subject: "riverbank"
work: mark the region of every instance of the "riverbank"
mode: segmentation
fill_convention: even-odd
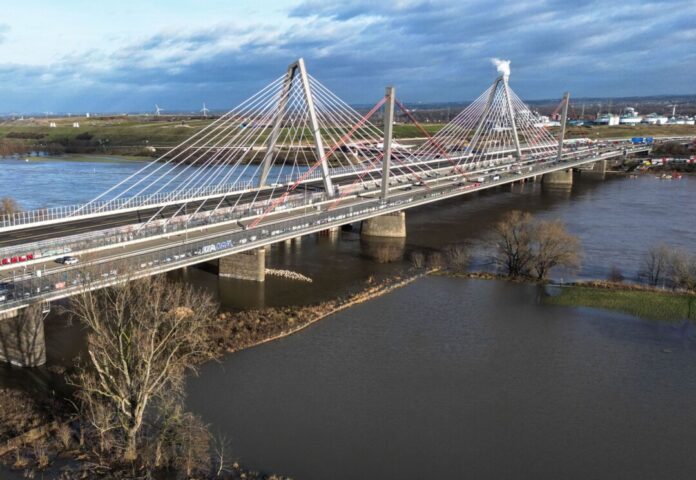
[[[550,292],[543,300],[544,304],[572,307],[590,307],[623,312],[638,317],[650,320],[667,321],[696,320],[696,292],[676,292],[660,288],[643,285],[598,280],[561,284],[555,284],[544,281],[540,282],[531,278],[519,277],[510,277],[502,274],[489,272],[455,272],[448,270],[443,270],[436,273],[437,275],[465,279],[494,280],[525,284],[535,284],[546,287]]]
[[[24,471],[23,475],[35,476],[39,472],[66,479],[79,478],[119,478],[120,473],[111,472],[104,467],[97,467],[103,462],[90,450],[89,439],[84,439],[84,431],[76,414],[72,401],[68,398],[52,401],[50,408],[27,394],[16,390],[5,389],[0,391],[0,401],[5,407],[0,410],[0,463],[15,470]],[[379,282],[370,279],[364,287],[348,295],[310,306],[261,309],[219,314],[217,328],[211,334],[212,340],[216,346],[211,353],[214,358],[277,340],[296,333],[329,316],[403,287],[435,270],[393,276]],[[285,477],[250,471],[234,462],[230,471],[217,478],[232,479],[281,479]],[[56,466],[71,462],[75,467],[60,473]],[[202,363],[211,359],[210,355],[199,358]]]
[[[618,311],[646,319],[662,321],[680,321],[686,319],[696,321],[696,293],[688,293],[672,292],[660,289],[634,285],[627,285],[608,282],[586,282],[552,287],[558,290],[557,294],[545,297],[544,302],[548,304],[573,307],[590,307]]]
[[[296,333],[329,316],[359,304],[384,295],[410,284],[426,275],[435,273],[438,269],[432,269],[424,272],[395,276],[378,283],[368,279],[368,284],[362,289],[346,296],[313,305],[298,307],[270,308],[258,309],[231,313],[227,312],[219,315],[219,330],[216,335],[220,354],[231,353],[250,348],[283,338]]]

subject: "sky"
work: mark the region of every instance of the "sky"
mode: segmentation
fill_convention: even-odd
[[[199,110],[203,102],[216,111],[230,109],[284,73],[288,64],[303,56],[310,74],[351,104],[372,104],[382,97],[386,85],[395,85],[398,97],[407,102],[459,102],[476,98],[496,76],[491,57],[511,60],[510,86],[524,99],[560,98],[566,89],[575,97],[607,97],[682,94],[696,94],[696,0],[645,1],[477,0],[97,0],[0,0],[0,112],[128,112],[153,110],[155,102],[168,111]]]

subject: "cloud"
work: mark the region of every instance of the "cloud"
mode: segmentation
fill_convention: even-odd
[[[0,65],[0,110],[142,110],[157,102],[169,109],[196,107],[203,101],[217,108],[229,108],[284,73],[285,66],[301,55],[306,59],[311,74],[348,101],[365,104],[379,99],[386,84],[395,84],[399,97],[411,101],[456,101],[474,98],[497,76],[490,58],[507,58],[515,64],[509,83],[525,98],[559,97],[565,89],[577,96],[608,96],[695,92],[691,80],[696,69],[696,52],[692,47],[696,34],[694,0],[655,1],[627,0],[619,4],[595,0],[498,1],[493,4],[483,0],[401,0],[394,2],[309,0],[289,8],[285,22],[243,21],[211,24],[209,28],[167,30],[108,49],[100,48],[74,53],[46,66]]]
[[[10,27],[8,25],[4,24],[0,24],[0,43],[4,42],[6,38],[6,34],[10,31]]]

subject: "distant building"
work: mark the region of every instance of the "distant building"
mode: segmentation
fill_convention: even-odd
[[[54,122],[50,122],[49,124],[49,128],[56,128],[56,123]]]
[[[673,125],[694,125],[696,124],[696,120],[692,117],[684,116],[680,116],[676,117],[671,117],[667,123]]]
[[[604,125],[615,126],[620,124],[620,119],[619,115],[618,115],[608,113],[606,114],[599,115],[595,121],[596,124],[600,125]]]
[[[80,128],[80,126],[79,122],[73,122],[73,125],[72,123],[73,128]]]
[[[636,125],[642,122],[643,119],[634,108],[628,106],[625,110],[623,115],[621,115],[619,123],[627,125]]]
[[[534,126],[538,128],[549,127],[555,127],[560,126],[560,122],[558,121],[551,120],[548,116],[543,115],[537,116],[537,120],[534,124]]]
[[[669,120],[667,116],[659,115],[656,113],[652,113],[647,115],[643,119],[643,123],[651,125],[662,125],[668,123]]]

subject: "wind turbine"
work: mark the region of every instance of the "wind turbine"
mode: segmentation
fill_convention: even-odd
[[[209,111],[209,110],[206,106],[205,101],[203,104],[203,108],[200,110],[203,114],[204,118],[207,118],[207,114]]]
[[[159,117],[160,116],[162,111],[164,111],[164,109],[160,108],[156,103],[155,106],[155,115]]]

